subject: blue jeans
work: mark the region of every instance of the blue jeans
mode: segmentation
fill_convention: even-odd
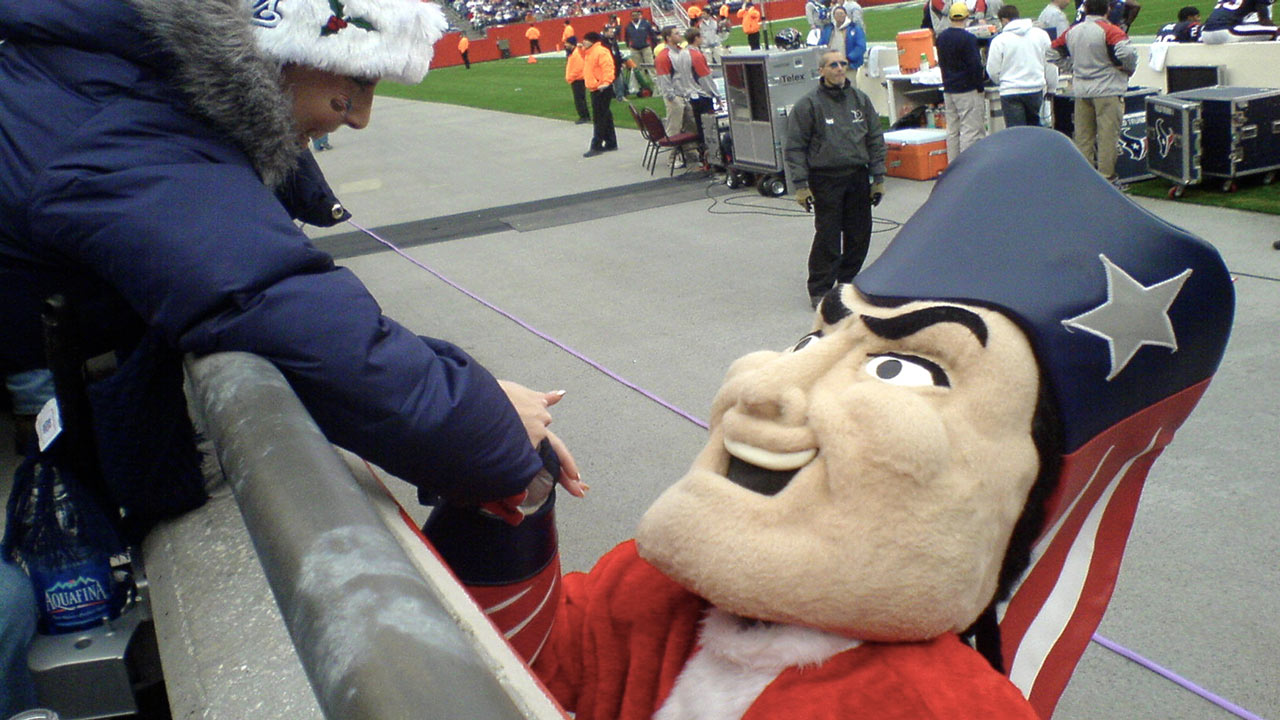
[[[6,562],[0,562],[0,675],[4,678],[0,685],[0,718],[7,718],[17,713],[37,707],[35,689],[27,664],[27,652],[36,627],[36,609],[34,595],[29,579],[21,569]]]
[[[37,369],[10,374],[5,377],[5,384],[11,394],[14,413],[20,415],[36,415],[50,398],[54,397],[54,389],[52,373],[46,369]]]
[[[1040,111],[1044,98],[1044,92],[1035,92],[1020,94],[1001,94],[1000,99],[1006,127],[1025,125],[1037,126],[1041,124],[1040,119]]]

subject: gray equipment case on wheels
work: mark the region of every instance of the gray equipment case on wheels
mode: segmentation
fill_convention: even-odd
[[[820,48],[804,48],[771,53],[761,52],[742,53],[723,56],[722,64],[728,112],[728,122],[734,148],[729,172],[737,170],[767,176],[761,179],[761,193],[779,195],[787,193],[791,183],[785,175],[783,155],[788,116],[793,105],[816,86],[819,76]]]

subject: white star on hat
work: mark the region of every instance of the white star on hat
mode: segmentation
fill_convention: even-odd
[[[1100,306],[1062,322],[1067,329],[1077,328],[1107,340],[1110,356],[1110,373],[1105,380],[1110,381],[1124,369],[1142,346],[1149,345],[1177,349],[1177,341],[1168,311],[1192,271],[1188,268],[1178,275],[1150,286],[1144,286],[1104,255],[1099,254],[1107,277],[1107,298]]]

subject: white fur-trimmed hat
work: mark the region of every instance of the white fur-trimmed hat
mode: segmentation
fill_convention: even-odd
[[[448,27],[439,5],[421,0],[242,0],[251,13],[251,23],[259,49],[266,55],[283,63],[293,63],[360,78],[389,80],[409,84],[418,84],[428,70],[433,54],[433,47]]]

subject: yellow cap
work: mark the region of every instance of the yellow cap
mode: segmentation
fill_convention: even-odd
[[[964,19],[969,17],[970,12],[965,2],[955,2],[950,6],[949,15],[950,19]]]

